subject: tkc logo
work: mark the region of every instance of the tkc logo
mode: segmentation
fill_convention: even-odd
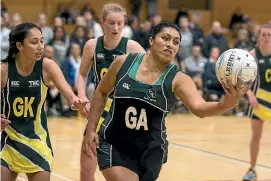
[[[38,80],[34,80],[36,81],[29,81],[29,87],[36,87],[40,86],[40,81]]]

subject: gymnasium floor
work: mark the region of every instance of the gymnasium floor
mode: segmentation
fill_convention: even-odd
[[[250,136],[250,122],[248,118],[226,117],[216,117],[200,119],[191,115],[169,115],[167,118],[167,124],[168,138],[170,143],[169,150],[169,156],[168,161],[163,168],[158,181],[235,181],[240,181],[242,176],[249,166],[248,161],[249,156],[248,151]],[[79,159],[82,136],[83,131],[85,126],[85,122],[74,119],[49,118],[49,127],[55,158],[55,167],[51,179],[53,181],[79,181]],[[271,121],[265,123],[264,128],[264,132],[261,143],[261,150],[259,155],[257,169],[259,177],[257,181],[271,181]],[[106,181],[98,170],[96,174],[97,181]],[[21,175],[17,180],[26,181],[25,175]]]

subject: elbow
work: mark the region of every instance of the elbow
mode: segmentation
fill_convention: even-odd
[[[200,118],[204,118],[206,117],[206,113],[203,108],[204,108],[205,104],[204,106],[204,101],[200,102],[197,102],[196,105],[195,103],[193,107],[191,107],[191,112],[196,116]]]
[[[194,113],[197,117],[201,118],[205,118],[206,117],[203,113],[197,112],[195,113]]]
[[[205,118],[206,116],[203,111],[200,110],[196,108],[192,109],[189,110],[196,116],[200,118]]]

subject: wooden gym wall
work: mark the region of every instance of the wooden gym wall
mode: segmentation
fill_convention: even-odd
[[[208,32],[210,25],[213,20],[217,20],[221,22],[223,26],[227,27],[231,16],[236,7],[241,7],[242,11],[247,14],[255,21],[259,23],[267,23],[271,18],[271,13],[270,9],[271,5],[271,0],[212,0],[211,7],[213,8],[209,11],[207,10],[193,11],[202,15],[201,24],[206,32]],[[79,8],[88,3],[94,8],[99,18],[101,17],[101,11],[103,4],[109,2],[113,2],[110,0],[5,0],[5,2],[9,12],[12,13],[19,12],[22,16],[24,21],[29,21],[34,22],[38,14],[42,12],[46,13],[48,16],[49,24],[51,24],[54,16],[55,16],[58,4],[63,3],[71,3],[74,8]],[[168,9],[168,0],[157,0],[158,4],[158,13],[166,20],[174,20],[178,7],[175,9]],[[146,17],[147,11],[146,0],[143,0],[142,7],[140,18],[142,20]],[[117,0],[115,1],[126,7],[128,15],[130,14],[129,0]],[[194,3],[201,0],[191,0],[191,3]]]

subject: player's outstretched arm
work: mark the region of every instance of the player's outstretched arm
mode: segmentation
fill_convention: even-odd
[[[97,154],[96,149],[98,145],[98,137],[96,133],[96,126],[99,119],[105,106],[108,96],[113,89],[114,89],[116,82],[116,77],[127,56],[128,55],[122,55],[115,59],[109,68],[107,72],[103,78],[100,82],[95,92],[91,102],[90,111],[88,118],[88,122],[87,124],[85,137],[84,137],[82,149],[83,153],[92,158],[93,156]]]
[[[198,92],[195,84],[192,79],[188,76],[180,72],[175,76],[175,77],[173,81],[173,91],[176,97],[181,99],[185,105],[189,108],[192,113],[201,118],[212,116],[219,115],[231,109],[237,104],[239,100],[251,86],[251,83],[247,85],[241,86],[241,84],[237,84],[239,85],[235,87],[232,86],[231,82],[228,78],[224,78],[221,82],[223,88],[226,94],[225,93],[224,99],[220,102],[207,102],[202,98]]]
[[[88,41],[85,45],[83,51],[82,60],[77,78],[77,84],[78,96],[81,98],[85,98],[86,96],[86,86],[88,78],[88,75],[92,66],[93,62],[92,58],[93,58],[94,53],[96,45],[97,39],[90,39],[92,40],[88,40]]]
[[[96,126],[101,114],[104,109],[106,101],[108,96],[114,88],[116,83],[116,76],[127,56],[128,55],[122,55],[115,59],[109,68],[107,72],[101,80],[96,90],[92,99],[90,110],[90,113],[88,119],[87,132],[90,131],[94,131],[96,130]]]
[[[54,81],[53,82],[62,95],[63,95],[68,102],[72,109],[82,109],[88,102],[89,101],[82,100],[77,97],[72,90],[70,86],[65,79],[63,74],[61,70],[57,64],[52,60],[47,58],[44,58],[43,65],[43,78],[44,78],[46,83],[49,83],[50,81]]]
[[[93,63],[93,57],[97,41],[97,39],[90,39],[92,40],[88,40],[84,47],[83,51],[82,60],[81,65],[80,63],[80,68],[78,73],[77,80],[76,84],[78,93],[78,97],[84,100],[88,101],[88,99],[86,95],[86,87],[88,79],[88,76]],[[81,111],[81,114],[84,116],[88,116],[90,107],[90,106],[89,102]]]

